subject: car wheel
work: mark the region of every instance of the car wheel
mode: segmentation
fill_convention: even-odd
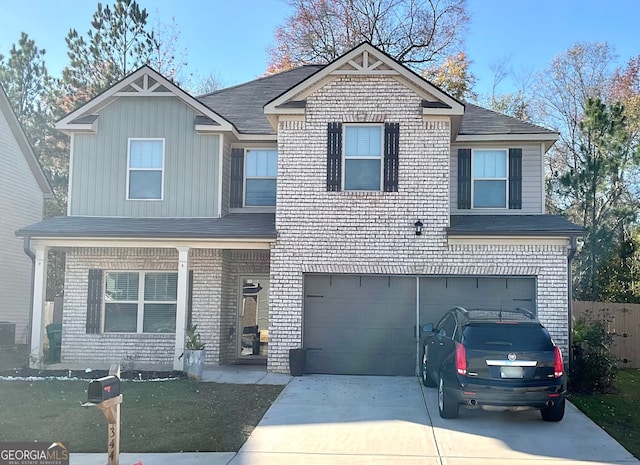
[[[429,387],[435,387],[435,382],[428,376],[427,365],[427,359],[426,350],[423,355],[422,362],[422,368],[421,372],[422,382],[424,386]]]
[[[558,422],[562,420],[564,416],[565,408],[565,399],[563,398],[558,402],[557,402],[552,406],[541,409],[541,415],[544,421],[554,422]]]
[[[439,414],[441,418],[448,419],[452,419],[457,417],[459,412],[459,404],[454,402],[447,390],[444,381],[441,376],[439,380],[438,389],[438,404]]]

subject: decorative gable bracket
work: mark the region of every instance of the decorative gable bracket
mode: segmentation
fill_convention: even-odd
[[[126,96],[161,96],[165,97],[170,96],[174,97],[177,95],[162,85],[162,83],[157,80],[155,80],[147,74],[143,74],[138,80],[130,82],[127,86],[120,91],[117,92],[113,95],[117,97]]]

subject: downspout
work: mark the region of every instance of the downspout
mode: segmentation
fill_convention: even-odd
[[[573,354],[572,347],[573,345],[572,328],[572,261],[577,251],[577,236],[570,236],[570,241],[569,250],[567,258],[568,282],[568,363],[570,367],[573,362]]]
[[[30,349],[31,345],[31,335],[32,333],[31,328],[33,316],[33,290],[35,275],[35,261],[36,257],[30,248],[30,236],[25,235],[23,239],[23,249],[25,254],[31,259],[32,263],[31,274],[30,287],[29,318],[28,322],[27,341],[27,345]]]

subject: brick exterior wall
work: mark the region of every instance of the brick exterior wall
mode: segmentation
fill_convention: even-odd
[[[303,273],[366,274],[532,276],[537,276],[537,310],[540,318],[567,353],[567,248],[559,245],[450,245],[447,240],[446,228],[449,220],[450,123],[444,120],[423,120],[421,98],[392,77],[378,76],[347,76],[338,78],[307,97],[305,121],[280,121],[278,138],[279,169],[276,226],[278,238],[271,257],[270,336],[269,371],[288,372],[288,349],[302,346]],[[399,192],[326,192],[327,122],[387,122],[400,123]],[[423,236],[416,236],[413,224],[418,218],[424,223]]]
[[[174,249],[77,248],[67,252],[63,320],[61,362],[68,366],[107,366],[112,363],[120,363],[123,368],[154,368],[171,369],[175,342],[175,334],[122,334],[114,333],[86,334],[88,269],[101,269],[109,271],[144,271],[163,270],[178,271],[178,252]],[[269,252],[257,252],[259,260],[249,252],[238,253],[213,249],[190,249],[189,268],[193,273],[192,322],[197,325],[206,346],[206,364],[213,365],[231,361],[228,355],[228,332],[229,322],[236,322],[236,306],[222,305],[233,300],[229,297],[237,293],[237,279],[232,283],[228,273],[223,275],[223,263],[230,269],[254,269],[256,263],[260,263],[260,270],[264,271],[265,255],[267,271]],[[236,259],[241,260],[237,265],[232,261]]]

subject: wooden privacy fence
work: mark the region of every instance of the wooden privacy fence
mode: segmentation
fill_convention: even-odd
[[[618,360],[618,368],[640,368],[640,304],[632,304],[601,302],[591,302],[573,301],[573,318],[578,319],[587,316],[595,320],[604,320],[610,333],[614,336],[611,350]]]

